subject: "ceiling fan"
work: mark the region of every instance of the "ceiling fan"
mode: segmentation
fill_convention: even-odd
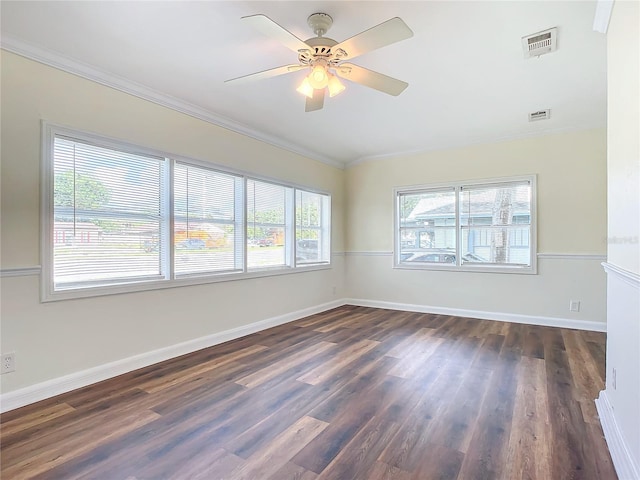
[[[345,86],[341,83],[338,77],[366,86],[397,97],[407,87],[408,83],[347,62],[363,54],[414,36],[413,32],[400,17],[395,17],[360,33],[340,43],[330,38],[324,36],[332,25],[333,19],[326,13],[314,13],[308,17],[307,22],[316,36],[303,41],[268,17],[261,14],[242,17],[241,20],[251,25],[265,35],[279,41],[285,46],[298,54],[298,64],[287,65],[228,80],[225,83],[236,83],[272,77],[306,69],[311,71],[296,90],[307,97],[305,111],[308,112],[321,109],[324,103],[325,91],[329,90],[329,96],[333,97],[345,90]]]

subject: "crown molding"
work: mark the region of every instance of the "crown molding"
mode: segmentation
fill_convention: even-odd
[[[607,32],[613,8],[614,0],[598,0],[596,5],[596,9],[594,17],[593,30],[600,33],[606,34]]]
[[[3,34],[0,46],[4,50],[117,90],[223,128],[308,158],[341,169],[345,169],[345,164],[302,146],[265,133],[205,109],[124,78],[100,70],[88,64],[77,61],[61,54],[43,49],[27,43],[9,35]]]

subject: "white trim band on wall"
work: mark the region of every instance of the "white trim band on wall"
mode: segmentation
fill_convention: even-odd
[[[541,259],[566,260],[590,260],[604,262],[608,259],[606,255],[593,254],[553,253],[538,253],[536,258]],[[344,255],[351,256],[392,256],[394,252],[390,251],[347,251]]]
[[[640,275],[629,271],[615,265],[607,262],[603,262],[602,265],[604,269],[607,274],[611,274],[617,276],[618,278],[636,288],[640,288]]]
[[[0,277],[12,277],[29,276],[40,275],[41,271],[41,266],[37,265],[38,266],[24,267],[18,267],[12,268],[0,269]]]
[[[546,253],[538,253],[537,255],[538,259],[547,259],[570,260],[592,260],[601,262],[606,261],[607,257],[606,255],[592,254],[568,254]]]

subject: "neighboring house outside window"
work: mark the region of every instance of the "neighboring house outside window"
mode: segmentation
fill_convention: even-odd
[[[394,265],[399,268],[420,268],[506,272],[535,273],[536,264],[535,237],[535,176],[522,177],[440,185],[396,188],[396,231]]]

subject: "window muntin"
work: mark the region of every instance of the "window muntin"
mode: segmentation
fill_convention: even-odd
[[[115,283],[162,278],[166,269],[160,247],[152,250],[143,249],[143,237],[158,237],[166,221],[162,189],[165,159],[119,151],[56,135],[53,147],[53,182],[52,269],[54,290],[62,290],[80,285]]]
[[[535,271],[535,222],[535,176],[501,181],[483,182],[437,187],[413,188],[409,190],[397,190],[397,229],[395,265],[403,267],[432,267],[439,268],[482,269],[490,271]]]
[[[42,301],[48,301],[224,281],[327,267],[330,263],[330,196],[254,178],[195,160],[173,159],[163,153],[105,138],[43,123],[42,188]],[[295,199],[308,195],[320,195],[322,207],[317,224],[303,226],[315,231],[320,225],[321,253],[318,261],[295,262],[297,216]],[[266,230],[275,245],[260,248],[253,239]],[[265,252],[262,258],[257,252],[259,248]]]

